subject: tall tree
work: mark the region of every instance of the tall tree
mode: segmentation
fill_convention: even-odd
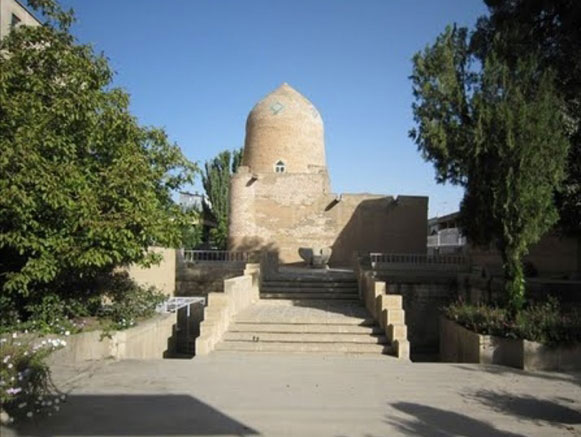
[[[438,182],[448,181],[465,187],[465,196],[461,206],[461,214],[468,237],[477,242],[496,241],[503,258],[508,302],[516,310],[522,305],[524,297],[524,278],[521,260],[531,244],[536,242],[558,219],[552,193],[563,180],[568,147],[563,118],[563,102],[553,86],[554,74],[549,71],[539,73],[538,59],[533,53],[512,65],[507,64],[500,55],[506,42],[499,37],[479,67],[470,51],[467,29],[449,27],[437,39],[434,45],[415,55],[412,78],[414,98],[413,111],[418,127],[410,132],[423,156],[434,163]]]
[[[567,133],[571,145],[569,153],[566,179],[555,195],[560,212],[560,227],[569,232],[581,234],[581,24],[581,3],[577,0],[485,0],[491,15],[480,17],[471,40],[471,49],[480,59],[484,59],[494,46],[494,41],[500,37],[510,43],[505,45],[498,54],[509,66],[515,66],[524,53],[537,53],[539,61],[537,67],[540,73],[550,67],[555,73],[555,86],[563,97],[566,104],[564,109],[567,116]]]
[[[202,204],[204,216],[208,221],[212,221],[215,225],[210,231],[210,238],[212,243],[221,250],[227,247],[228,228],[229,200],[230,180],[240,164],[242,156],[242,149],[232,151],[226,150],[221,152],[213,159],[205,163],[204,172],[202,176],[202,182],[208,201],[204,200]]]
[[[197,167],[183,156],[178,146],[170,143],[163,130],[141,127],[129,111],[129,97],[124,91],[111,87],[112,73],[105,58],[94,54],[90,46],[78,44],[68,30],[74,19],[72,12],[64,12],[53,0],[31,0],[31,5],[45,14],[46,24],[37,27],[19,26],[0,42],[0,249],[0,285],[3,294],[26,295],[65,277],[85,277],[112,270],[117,266],[136,262],[146,264],[154,261],[155,256],[147,253],[148,246],[155,244],[168,246],[179,244],[180,227],[188,218],[172,200],[172,192],[183,184],[192,182]]]

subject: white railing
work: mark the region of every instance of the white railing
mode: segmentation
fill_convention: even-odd
[[[184,261],[187,262],[248,262],[250,252],[223,251],[219,250],[184,250]]]
[[[190,305],[194,304],[198,304],[205,305],[205,297],[171,297],[156,307],[156,312],[161,313],[174,313],[181,308],[187,307],[187,316],[190,317]]]

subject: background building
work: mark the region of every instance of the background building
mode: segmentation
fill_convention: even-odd
[[[23,4],[16,0],[0,0],[0,39],[7,35],[14,27],[21,25],[41,25],[40,21],[30,12],[27,9]]]
[[[278,252],[282,263],[299,262],[298,248],[303,247],[331,247],[333,251],[330,264],[335,266],[350,265],[354,252],[383,252],[426,253],[428,197],[422,196],[392,196],[368,194],[332,194],[326,162],[323,121],[319,113],[309,100],[285,83],[254,106],[247,119],[245,143],[242,164],[232,179],[230,192],[229,249],[244,250],[268,249]]]

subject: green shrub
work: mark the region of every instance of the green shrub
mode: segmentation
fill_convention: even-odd
[[[461,302],[455,303],[444,308],[444,313],[446,317],[475,332],[485,335],[492,335],[511,338],[520,338],[551,345],[581,342],[581,313],[577,310],[563,311],[556,299],[548,298],[546,302],[538,303],[532,303],[515,313],[500,307],[485,305],[472,305]]]
[[[66,345],[65,341],[58,339],[46,339],[35,343],[30,340],[20,339],[16,332],[0,339],[0,401],[3,413],[3,419],[9,422],[26,418],[31,418],[40,414],[46,414],[50,415],[54,412],[59,410],[61,402],[65,401],[65,396],[57,390],[51,381],[49,368],[44,359],[54,350]]]
[[[119,274],[111,278],[110,289],[106,296],[108,302],[102,305],[97,315],[104,321],[107,329],[117,330],[124,329],[131,327],[140,319],[151,317],[155,312],[156,307],[168,297],[153,287],[146,288],[140,286],[133,281],[126,275]]]

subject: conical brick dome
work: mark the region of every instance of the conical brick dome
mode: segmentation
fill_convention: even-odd
[[[282,172],[287,173],[317,173],[324,169],[326,165],[325,157],[324,130],[323,122],[319,113],[312,103],[288,84],[284,83],[274,91],[258,102],[249,114],[246,125],[246,135],[242,165],[250,167],[251,172],[262,173]]]

